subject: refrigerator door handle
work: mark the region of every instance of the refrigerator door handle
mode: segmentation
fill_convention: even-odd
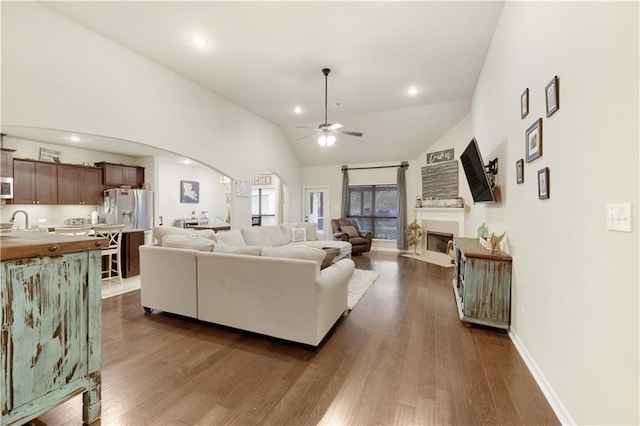
[[[133,229],[137,229],[139,224],[138,223],[138,211],[140,199],[139,195],[139,191],[133,191],[134,197],[133,208],[132,223],[132,227]]]

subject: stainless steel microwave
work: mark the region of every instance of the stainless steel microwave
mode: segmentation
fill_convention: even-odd
[[[12,199],[13,197],[13,178],[9,177],[0,177],[0,199]]]

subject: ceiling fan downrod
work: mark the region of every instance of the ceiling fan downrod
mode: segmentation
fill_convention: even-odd
[[[328,103],[327,97],[328,99],[328,92],[327,88],[328,84],[328,76],[331,71],[329,68],[323,68],[322,71],[325,77],[325,98],[324,113],[325,111],[324,120],[324,127],[328,127],[327,110],[328,106],[327,101]]]

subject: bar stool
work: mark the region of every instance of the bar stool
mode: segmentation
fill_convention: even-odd
[[[107,239],[107,245],[101,249],[102,256],[108,256],[106,268],[102,270],[102,280],[107,280],[116,277],[122,282],[120,242],[124,225],[93,225],[94,237]]]

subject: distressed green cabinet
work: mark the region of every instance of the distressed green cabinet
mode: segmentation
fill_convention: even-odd
[[[455,263],[453,283],[453,288],[460,318],[462,321],[494,327],[508,330],[510,326],[511,282],[512,257],[504,253],[493,254],[479,243],[478,239],[462,238],[456,238],[454,242],[455,252]]]
[[[101,254],[98,249],[80,252],[3,261],[1,270],[2,322],[1,347],[1,379],[0,398],[2,419],[1,424],[22,424],[75,395],[83,393],[84,403],[83,419],[85,423],[91,423],[100,417],[101,318],[100,275]]]

